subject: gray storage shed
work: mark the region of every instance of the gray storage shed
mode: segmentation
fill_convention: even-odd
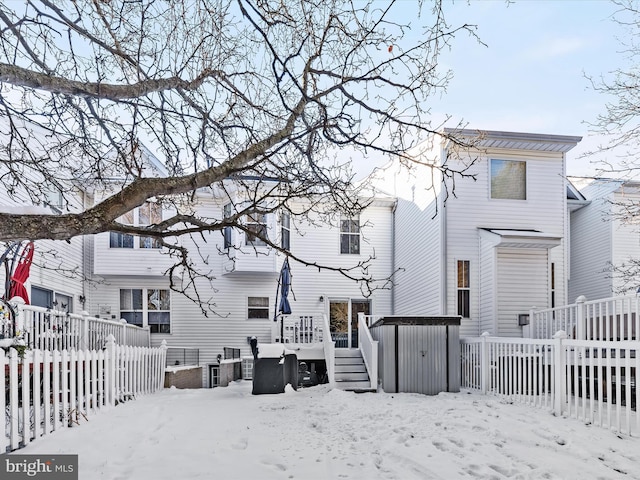
[[[373,339],[378,341],[379,367],[379,379],[384,392],[407,392],[434,395],[444,391],[451,392],[460,392],[460,343],[459,336],[461,316],[387,316],[374,323],[370,329]]]

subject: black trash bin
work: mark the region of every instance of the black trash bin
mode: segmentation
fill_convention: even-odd
[[[252,343],[252,350],[254,350],[253,387],[252,392],[254,395],[259,394],[269,394],[284,393],[287,384],[291,384],[294,389],[297,389],[298,383],[298,370],[297,357],[295,353],[286,349],[280,344],[264,344],[256,345],[255,350]]]

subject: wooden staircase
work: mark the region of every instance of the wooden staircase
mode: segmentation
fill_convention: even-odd
[[[371,388],[371,383],[360,349],[335,348],[335,382],[336,388],[343,390],[360,392],[377,391]]]

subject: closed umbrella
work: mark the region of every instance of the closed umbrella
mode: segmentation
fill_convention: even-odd
[[[30,303],[29,296],[24,284],[29,276],[34,250],[34,242],[29,242],[22,251],[20,258],[12,276],[11,277],[11,282],[9,294],[9,299],[17,296],[23,298],[27,305]]]
[[[281,335],[280,341],[284,344],[284,322],[282,315],[286,315],[291,314],[291,309],[288,297],[291,286],[291,274],[288,257],[284,262],[280,272],[279,285],[280,301],[278,305],[278,311],[281,315],[281,325],[280,331]]]

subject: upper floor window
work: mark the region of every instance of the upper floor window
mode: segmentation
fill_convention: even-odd
[[[118,222],[124,225],[139,226],[153,225],[162,221],[162,210],[159,204],[152,202],[146,202],[146,203],[125,214],[118,218]],[[118,232],[110,232],[110,248],[152,248],[157,249],[162,247],[160,240],[152,237],[143,236],[139,237],[137,243],[134,239],[134,235]]]
[[[281,212],[281,247],[285,250],[290,250],[290,212]]]
[[[227,249],[232,247],[232,227],[227,226],[223,228],[224,248]],[[224,219],[229,219],[232,215],[232,204],[228,203],[223,206],[223,215]]]
[[[60,213],[64,210],[65,202],[64,196],[62,190],[58,186],[51,183],[47,183],[43,188],[44,200],[45,205],[49,207],[56,213]]]
[[[120,289],[120,317],[124,319],[129,323],[142,327],[149,327],[151,333],[170,333],[170,295],[168,289],[155,289],[142,288],[138,289]]]
[[[522,161],[492,159],[490,162],[491,194],[491,199],[503,199],[526,200],[526,162]]]
[[[246,220],[247,231],[246,234],[246,244],[256,246],[265,246],[266,242],[262,239],[267,238],[267,219],[266,214],[258,213],[255,213],[247,215]]]
[[[159,224],[162,220],[162,213],[161,206],[154,202],[147,202],[138,208],[138,225],[143,226]],[[143,236],[139,238],[139,244],[140,248],[160,248],[162,247],[160,239],[151,237],[145,237]]]
[[[353,217],[341,217],[340,224],[340,254],[360,254],[360,223],[359,216],[355,216]]]

